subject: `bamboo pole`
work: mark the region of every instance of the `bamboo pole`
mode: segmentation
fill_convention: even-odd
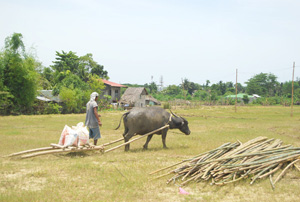
[[[298,161],[300,160],[298,159],[296,159],[296,160],[292,162],[287,166],[286,167],[280,174],[276,179],[274,182],[274,186],[278,180],[279,182],[279,179],[283,176],[287,169],[297,162]]]
[[[145,137],[155,133],[159,131],[169,127],[169,125],[166,125],[162,127],[153,131],[143,135],[137,138],[131,140],[127,142],[117,146],[105,151],[104,153],[106,153],[112,151],[121,147],[125,145],[130,144],[130,143]]]
[[[65,146],[57,144],[51,143],[50,145],[55,148],[63,149],[67,148]]]
[[[103,146],[107,146],[121,141],[125,139],[123,138],[119,138],[121,139],[115,140],[114,141],[107,143],[101,145]]]
[[[103,147],[101,146],[96,146],[94,147],[84,147],[80,149],[77,149],[74,147],[62,149],[57,149],[50,151],[44,151],[35,153],[22,156],[20,157],[23,158],[27,158],[39,156],[49,154],[59,153],[70,152],[84,151],[99,150],[103,149]]]
[[[41,151],[52,150],[56,149],[57,148],[49,147],[42,147],[44,148],[39,148],[28,150],[15,153],[9,155],[6,157],[11,157],[20,155],[30,153]]]

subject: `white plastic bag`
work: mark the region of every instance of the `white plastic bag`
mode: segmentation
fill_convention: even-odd
[[[78,144],[78,135],[75,130],[70,129],[69,134],[70,135],[67,135],[65,139],[65,142],[64,146],[66,147],[71,146],[77,146]]]
[[[65,126],[62,132],[60,137],[59,142],[58,144],[63,146],[65,143],[66,136],[68,136],[71,129],[69,126],[65,125]]]
[[[83,146],[89,144],[89,132],[86,126],[84,126],[83,122],[81,122],[76,125],[77,126],[72,126],[72,129],[75,130],[78,135],[78,146]]]

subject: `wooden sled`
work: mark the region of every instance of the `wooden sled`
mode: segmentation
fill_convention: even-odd
[[[114,144],[123,140],[125,138],[121,138],[98,146],[90,145],[76,147],[72,146],[67,147],[57,144],[52,143],[51,142],[50,147],[46,147],[28,150],[15,153],[9,155],[6,157],[10,157],[21,156],[21,159],[34,157],[49,154],[59,153],[70,152],[79,152],[95,150],[99,150],[104,154],[111,151],[115,150],[121,147],[131,143],[135,141],[153,134],[159,131],[169,127],[169,125],[165,125],[165,126],[143,135],[139,137],[133,139],[127,142],[114,147],[107,150],[105,150],[105,147]]]

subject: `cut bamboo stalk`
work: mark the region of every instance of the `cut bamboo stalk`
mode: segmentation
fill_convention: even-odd
[[[181,161],[181,162],[171,165],[161,169],[154,171],[148,174],[151,175],[159,172],[170,168],[181,164],[187,161]]]
[[[41,151],[51,150],[55,150],[57,148],[49,147],[42,147],[44,148],[39,148],[28,150],[15,153],[9,155],[6,157],[11,157],[20,155],[30,153]]]
[[[254,177],[250,183],[252,185],[255,181],[257,179],[263,174],[270,169],[271,169],[277,165],[270,165],[272,166],[267,166],[269,167],[262,169],[264,170],[260,170],[260,172]]]
[[[290,167],[295,163],[300,160],[298,159],[296,159],[296,160],[292,162],[287,166],[286,167],[280,174],[276,179],[274,182],[274,186],[278,180],[279,181],[280,178],[285,174],[286,170]]]
[[[169,175],[175,172],[171,171],[170,172],[163,174],[152,179],[153,180],[161,178]]]
[[[259,177],[260,179],[272,174],[281,168],[283,164],[281,162],[276,168],[272,170],[267,173],[266,173],[263,175],[262,175]]]
[[[295,164],[294,163],[295,168],[299,171],[300,171],[300,168]]]
[[[269,175],[270,183],[272,187],[273,191],[275,188],[275,186],[272,179],[272,175]]]
[[[100,150],[104,148],[101,146],[94,146],[96,147],[91,148],[93,147],[87,148],[83,148],[79,150],[75,148],[58,149],[47,151],[43,151],[31,154],[26,154],[28,155],[21,156],[21,158],[27,158],[39,156],[48,154],[61,153],[68,152],[85,151],[96,150]]]
[[[57,144],[51,143],[50,145],[55,148],[63,149],[67,148],[65,146]]]
[[[121,147],[125,145],[130,144],[130,143],[145,137],[155,133],[159,131],[169,127],[169,125],[166,125],[162,127],[153,131],[143,135],[140,137],[134,139],[122,144],[107,150],[103,153],[106,153],[112,151]]]
[[[120,138],[120,139],[112,141],[108,143],[102,144],[102,146],[107,146],[121,141],[125,139],[124,138]]]

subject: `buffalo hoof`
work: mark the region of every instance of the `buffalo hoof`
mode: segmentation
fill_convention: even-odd
[[[166,146],[164,146],[163,149],[170,149]]]
[[[128,152],[130,147],[128,146],[130,145],[125,145],[125,152]]]

